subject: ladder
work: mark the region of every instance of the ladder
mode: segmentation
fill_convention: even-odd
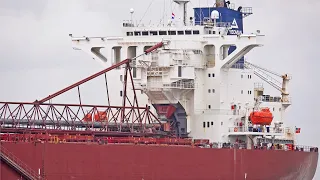
[[[14,155],[8,150],[2,146],[0,148],[0,155],[1,161],[5,162],[7,165],[11,167],[21,175],[25,178],[29,180],[36,180],[41,179],[40,176],[38,176],[36,172],[29,167],[23,162]]]

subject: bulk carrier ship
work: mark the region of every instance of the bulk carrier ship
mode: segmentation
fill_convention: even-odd
[[[243,18],[252,14],[252,7],[237,7],[228,1],[217,0],[212,7],[195,7],[193,17],[187,17],[188,0],[174,0],[178,8],[169,21],[160,25],[145,25],[134,23],[132,19],[123,23],[123,37],[75,37],[70,33],[74,49],[84,51],[107,68],[53,94],[40,100],[32,102],[0,102],[1,140],[1,180],[31,179],[64,180],[71,179],[82,180],[119,179],[142,180],[278,180],[311,180],[316,172],[318,157],[318,148],[296,145],[295,136],[301,129],[285,127],[285,112],[291,104],[288,87],[291,76],[287,74],[282,75],[246,61],[243,56],[254,48],[262,46],[263,34],[259,31],[251,33],[243,33]],[[83,103],[80,88],[88,82],[101,76],[104,80],[108,96],[105,100],[106,105],[95,105]],[[77,90],[79,97],[79,104],[63,104],[51,103],[54,98],[73,89]],[[271,96],[264,93],[264,89],[263,82],[279,91],[280,96]],[[103,48],[107,50],[106,56],[100,52]],[[254,77],[259,77],[262,81],[257,83]],[[120,101],[121,105],[111,104]]]

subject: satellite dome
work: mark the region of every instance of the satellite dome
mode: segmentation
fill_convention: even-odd
[[[219,19],[219,12],[217,10],[213,10],[211,13],[211,19]]]

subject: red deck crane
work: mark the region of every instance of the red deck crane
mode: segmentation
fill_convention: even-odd
[[[143,54],[131,59],[126,59],[67,87],[42,99],[31,102],[0,102],[0,127],[1,133],[23,133],[28,132],[33,133],[70,134],[89,134],[93,135],[120,136],[150,136],[159,135],[161,124],[159,120],[150,110],[148,106],[140,107],[136,96],[130,65],[131,61],[145,54],[146,55],[163,46],[161,42],[146,50]],[[104,74],[106,79],[106,73],[114,69],[125,64],[124,86],[123,93],[124,91],[122,106],[114,106],[110,105],[109,93],[108,96],[108,105],[96,105],[82,104],[80,99],[80,104],[59,104],[45,103],[48,101],[74,88],[78,87],[78,92],[80,96],[79,86],[87,82]],[[127,87],[128,75],[131,80],[134,95],[132,104],[127,95]],[[88,114],[92,114],[96,115],[95,120],[87,121],[86,118]],[[94,121],[98,119],[100,121]]]

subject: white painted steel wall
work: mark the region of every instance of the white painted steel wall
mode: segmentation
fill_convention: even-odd
[[[206,139],[216,142],[229,142],[229,129],[234,126],[245,113],[249,113],[254,104],[254,86],[253,71],[249,69],[230,69],[230,66],[245,54],[255,47],[261,46],[262,35],[251,34],[236,36],[230,36],[223,34],[204,34],[204,26],[183,26],[181,27],[136,27],[124,28],[124,37],[84,38],[72,38],[73,46],[86,52],[96,59],[100,59],[104,66],[109,66],[115,62],[112,51],[113,47],[121,47],[121,60],[134,53],[128,51],[128,46],[137,46],[136,55],[142,54],[145,47],[154,45],[164,40],[170,41],[168,45],[152,54],[137,58],[137,67],[135,83],[145,85],[144,87],[149,87],[145,91],[150,97],[138,91],[139,105],[144,106],[147,102],[158,103],[171,103],[179,100],[186,110],[188,122],[188,130],[193,138]],[[170,30],[198,30],[200,35],[182,35],[126,36],[126,32],[143,31],[167,31]],[[123,70],[110,71],[109,79],[112,78],[112,83],[110,93],[120,104],[122,99],[119,93],[123,86],[119,80],[121,75],[123,76]],[[193,79],[195,84],[194,89],[167,89],[162,87],[162,83],[174,82],[182,79]],[[151,71],[144,65],[139,65],[139,60],[145,61],[150,67],[165,67],[168,69],[166,73],[158,77],[147,77],[147,71]],[[269,107],[274,115],[274,121],[282,121],[281,109],[282,107],[281,103],[271,102],[261,104],[263,106]],[[100,48],[98,47],[106,48],[108,53],[104,59],[92,53],[92,47]],[[226,51],[225,47],[233,45],[238,46],[234,52],[228,56],[225,55]],[[232,105],[236,105],[238,109],[237,114],[233,116]],[[181,65],[181,77],[178,76],[178,69]],[[206,60],[210,60],[211,65],[205,66]],[[128,91],[128,95],[132,97],[132,91]],[[182,50],[186,50],[186,54],[181,54]],[[155,92],[154,87],[160,88]]]

